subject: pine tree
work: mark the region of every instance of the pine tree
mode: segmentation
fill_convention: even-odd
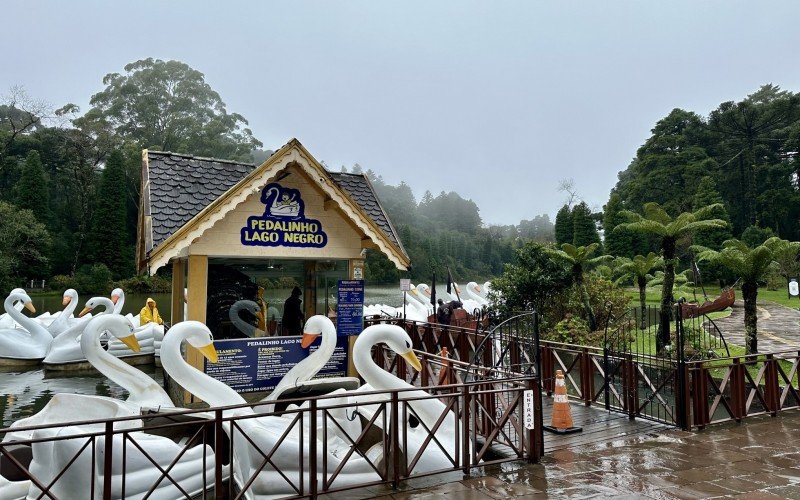
[[[49,191],[43,166],[38,151],[33,150],[28,153],[19,179],[16,185],[15,205],[21,209],[28,209],[32,211],[40,222],[47,224],[49,217]]]
[[[617,231],[613,231],[617,226],[628,221],[619,213],[624,209],[622,203],[622,198],[616,192],[612,192],[608,202],[604,208],[604,215],[603,224],[605,241],[604,242],[605,252],[611,255],[632,258],[635,254],[633,246],[633,235],[628,231],[623,230]]]
[[[594,243],[600,244],[600,239],[591,211],[585,202],[581,202],[574,207],[572,211],[573,235],[573,240],[572,244],[577,247],[584,246],[588,246]]]
[[[569,206],[565,204],[557,213],[555,221],[555,233],[556,243],[560,245],[564,243],[568,243],[572,244],[574,238],[574,234],[572,213]]]
[[[123,249],[127,243],[124,225],[126,211],[124,161],[123,155],[116,150],[109,156],[101,177],[95,205],[89,250],[95,262],[105,264],[112,272],[116,278],[128,275],[132,264],[125,259]]]
[[[708,206],[715,207],[710,211],[712,218],[718,219],[730,222],[729,215],[723,204],[723,201],[717,189],[713,177],[706,176],[701,179],[699,183],[693,199],[693,211]],[[694,236],[693,240],[695,244],[716,250],[720,249],[723,242],[734,237],[729,228],[711,228],[698,231]]]

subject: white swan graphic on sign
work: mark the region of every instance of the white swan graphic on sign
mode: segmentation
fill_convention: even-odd
[[[277,184],[273,183],[265,187],[262,196],[262,200],[265,204],[267,208],[266,216],[285,218],[303,218],[303,206],[299,191],[294,189],[284,188]]]

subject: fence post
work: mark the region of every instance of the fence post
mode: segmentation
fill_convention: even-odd
[[[215,466],[215,498],[220,500],[225,498],[223,486],[223,474],[222,470],[224,457],[224,434],[222,421],[223,415],[222,410],[216,409],[214,417]],[[231,449],[230,460],[232,461],[233,454]],[[231,468],[234,466],[232,462],[230,463]]]
[[[554,366],[552,348],[547,345],[543,345],[540,350],[542,357],[542,369],[541,378],[544,389],[548,397],[553,394],[554,388]]]
[[[464,385],[462,389],[463,407],[463,419],[461,427],[462,433],[462,461],[462,471],[465,476],[469,476],[470,474],[471,451],[470,428],[470,415],[472,414],[473,408],[471,401],[470,387],[468,385]]]
[[[400,476],[400,450],[399,427],[399,400],[397,391],[393,391],[391,395],[390,408],[391,408],[390,431],[390,443],[392,466],[392,486],[394,490],[398,488]]]
[[[688,413],[690,406],[688,403],[689,396],[686,366],[684,356],[684,329],[681,304],[683,299],[678,302],[676,309],[676,352],[677,356],[676,377],[677,386],[676,397],[676,424],[683,429],[688,429],[690,420]]]
[[[107,421],[105,425],[104,439],[105,437],[104,447],[103,482],[103,500],[111,500],[112,477],[113,443],[113,421]],[[126,473],[124,462],[122,465],[122,474]]]
[[[766,354],[765,379],[765,398],[767,405],[767,409],[772,416],[776,416],[780,408],[779,393],[780,395],[779,385],[777,365],[778,361],[774,358],[773,354]]]
[[[541,437],[543,432],[543,428],[539,423],[539,419],[541,411],[541,393],[538,381],[534,379],[529,379],[526,384],[526,389],[533,392],[534,410],[534,428],[527,431],[528,453],[527,459],[528,463],[538,463],[540,457]]]
[[[694,420],[693,424],[701,430],[710,423],[710,419],[708,403],[707,399],[708,389],[707,381],[708,377],[708,370],[702,363],[691,370],[693,415]]]
[[[318,440],[317,431],[317,399],[310,399],[309,414],[310,419],[309,426],[309,492],[311,498],[317,498],[318,491],[317,464],[317,444]]]
[[[745,415],[746,411],[745,388],[745,377],[744,373],[745,367],[739,358],[734,358],[731,370],[730,385],[731,383],[731,408],[733,413],[732,417],[739,423]]]
[[[587,348],[583,348],[580,354],[581,358],[580,360],[581,380],[581,391],[582,397],[586,406],[590,406],[592,403],[594,392],[594,379],[590,355]]]

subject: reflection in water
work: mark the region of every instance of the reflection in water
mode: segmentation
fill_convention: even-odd
[[[36,413],[44,407],[54,394],[61,393],[71,393],[106,396],[124,400],[128,395],[127,391],[107,379],[97,372],[88,371],[74,374],[59,373],[54,375],[46,374],[43,369],[38,368],[30,371],[0,371],[0,427],[6,427],[18,419],[28,417]],[[164,378],[161,369],[151,365],[137,367],[161,384]]]

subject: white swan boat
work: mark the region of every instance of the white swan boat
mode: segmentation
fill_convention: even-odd
[[[171,480],[162,480],[148,498],[169,499],[184,498],[172,480],[191,495],[202,494],[204,477],[207,484],[213,483],[214,467],[214,453],[209,446],[194,446],[184,452],[183,446],[167,438],[133,431],[127,439],[137,442],[137,447],[128,442],[126,447],[122,435],[114,435],[111,486],[111,498],[121,498],[124,481],[125,498],[144,498],[161,475],[159,467],[165,468],[174,463],[170,471]],[[97,363],[97,368],[115,381],[132,390],[128,401],[92,396],[61,395],[60,402],[71,402],[70,408],[75,408],[77,402],[82,408],[94,407],[94,415],[84,414],[82,418],[108,418],[137,415],[146,404],[158,407],[172,406],[169,398],[156,382],[135,369],[102,351],[99,340],[101,333],[107,331],[136,351],[136,338],[131,324],[122,316],[111,314],[97,317],[90,322],[81,340],[88,358]],[[58,498],[86,498],[87,482],[94,476],[98,499],[104,482],[102,465],[104,460],[105,440],[101,437],[84,449],[88,438],[52,440],[103,428],[102,424],[42,429],[33,432],[33,439],[51,439],[33,445],[33,458],[30,469],[33,475],[46,484],[56,479],[57,475],[75,456],[79,457],[56,482],[52,491]],[[140,427],[141,420],[133,419],[115,424],[115,429]],[[212,346],[201,351],[215,360],[216,356]],[[32,484],[30,495],[36,496],[41,492]],[[45,407],[50,415],[56,409]],[[61,418],[62,412],[50,418]]]
[[[84,321],[76,324],[60,334],[52,343],[50,351],[43,361],[44,368],[49,371],[76,371],[90,369],[95,365],[87,357],[82,341],[82,334],[89,323]],[[133,365],[152,363],[154,350],[152,328],[139,328],[134,330],[134,334],[137,339],[137,351],[132,350],[129,345],[112,336],[107,342],[106,349],[111,356],[122,359],[127,363]],[[86,306],[80,314],[80,319],[84,318],[89,311],[94,311],[98,307],[103,307],[105,312],[99,314],[105,316],[117,316],[130,323],[127,319],[119,315],[113,314],[114,305],[112,301],[105,297],[94,297],[87,301]]]
[[[0,366],[27,366],[39,364],[45,357],[53,340],[52,336],[43,325],[34,319],[28,317],[14,308],[14,302],[21,301],[25,309],[35,312],[31,299],[25,292],[16,292],[9,295],[4,302],[4,308],[11,318],[25,329],[7,328],[0,330]]]
[[[261,403],[267,403],[253,408],[258,413],[265,413],[274,411],[275,407],[274,403],[282,397],[287,398],[296,398],[311,395],[316,396],[333,392],[340,389],[345,390],[353,390],[359,387],[360,379],[353,377],[330,377],[314,379],[316,375],[328,362],[335,351],[337,340],[337,333],[333,322],[328,318],[322,315],[314,315],[305,324],[301,344],[302,349],[309,349],[316,338],[321,337],[321,342],[317,349],[313,350],[307,357],[298,363],[283,377],[275,388]]]
[[[15,328],[17,325],[13,318],[5,311],[0,317],[0,329]],[[15,301],[13,306],[16,311],[21,312],[24,306],[24,305],[21,301]],[[25,289],[19,288],[15,288],[9,294],[26,293]]]

